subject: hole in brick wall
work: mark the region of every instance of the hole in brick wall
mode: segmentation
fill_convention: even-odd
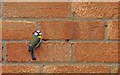
[[[66,42],[69,42],[69,39],[65,39]]]
[[[2,61],[4,61],[4,58],[2,58]]]
[[[107,27],[108,27],[107,22],[105,22],[104,26]]]
[[[72,14],[73,18],[74,17],[76,16],[76,12],[73,11]]]
[[[4,48],[2,45],[2,50]]]
[[[48,41],[50,39],[41,39],[44,41]]]
[[[43,67],[45,66],[44,64]]]

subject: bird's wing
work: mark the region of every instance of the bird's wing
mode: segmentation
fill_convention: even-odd
[[[32,40],[31,38],[30,44],[34,47],[35,47],[39,44],[40,40],[40,39],[33,35]]]

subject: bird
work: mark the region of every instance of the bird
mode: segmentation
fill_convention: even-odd
[[[42,32],[41,34],[40,30],[36,30],[33,34],[31,39],[29,43],[29,50],[27,51],[31,52],[32,60],[36,60],[36,58],[34,54],[34,50],[41,44],[42,40]]]

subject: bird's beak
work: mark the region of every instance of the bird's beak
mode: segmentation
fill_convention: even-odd
[[[42,36],[38,36],[38,38],[42,38]]]

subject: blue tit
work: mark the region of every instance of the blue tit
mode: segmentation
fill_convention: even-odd
[[[34,50],[41,44],[42,40],[42,32],[41,34],[40,30],[36,30],[38,31],[35,31],[29,44],[29,52],[31,52],[32,60],[36,60],[34,53]]]

